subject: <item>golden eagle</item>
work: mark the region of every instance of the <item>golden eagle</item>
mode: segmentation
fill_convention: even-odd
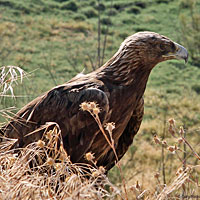
[[[41,133],[36,133],[25,137],[26,134],[31,132],[48,122],[56,122],[60,127],[65,149],[70,156],[71,161],[74,163],[86,162],[84,155],[88,152],[93,152],[98,166],[103,166],[108,170],[114,166],[116,159],[113,151],[103,135],[100,131],[97,124],[90,114],[80,109],[80,104],[84,102],[96,102],[101,109],[99,116],[103,125],[108,122],[114,122],[116,126],[112,133],[115,147],[118,159],[121,159],[132,143],[134,137],[138,131],[143,117],[144,106],[143,97],[149,75],[154,66],[160,62],[172,59],[183,59],[187,62],[188,56],[187,50],[184,47],[161,35],[153,32],[139,32],[128,37],[121,45],[119,49],[110,60],[97,70],[85,75],[75,77],[71,80],[50,90],[41,96],[35,99],[23,107],[9,123],[4,129],[4,136],[18,139],[18,146],[22,147],[41,138]]]

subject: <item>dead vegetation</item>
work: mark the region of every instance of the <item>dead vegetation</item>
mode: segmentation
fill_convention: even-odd
[[[105,197],[112,198],[121,192],[112,184],[111,184],[105,174],[105,171],[103,167],[98,168],[84,164],[72,164],[63,146],[59,128],[55,123],[48,123],[44,129],[44,134],[42,139],[29,145],[25,148],[21,149],[10,150],[10,147],[17,141],[3,138],[5,142],[1,143],[0,161],[1,165],[0,176],[1,181],[0,184],[0,199],[77,199],[102,199]],[[105,185],[109,187],[111,192],[105,189]],[[50,131],[46,131],[50,126],[53,127]],[[92,157],[87,159],[94,159]]]

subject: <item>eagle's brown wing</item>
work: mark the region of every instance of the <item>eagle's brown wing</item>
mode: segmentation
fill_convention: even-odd
[[[99,131],[98,125],[89,113],[85,111],[80,110],[80,104],[85,101],[90,102],[96,102],[101,109],[100,116],[102,124],[106,118],[109,108],[109,102],[107,97],[105,93],[101,90],[93,87],[91,89],[89,84],[79,84],[81,85],[65,84],[67,85],[60,86],[51,90],[42,96],[37,98],[31,102],[19,111],[13,121],[11,121],[5,129],[5,135],[12,138],[18,138],[19,142],[19,146],[24,146],[28,144],[41,138],[42,133],[35,133],[28,136],[24,136],[48,122],[56,122],[60,127],[64,142],[64,145],[71,157],[71,162],[78,162],[79,160],[86,152],[90,147],[96,135]]]
[[[127,151],[129,147],[133,142],[133,139],[134,137],[137,133],[139,129],[143,118],[144,110],[144,102],[143,98],[141,98],[137,105],[136,109],[133,113],[124,131],[120,137],[116,145],[115,144],[116,150],[117,156],[119,161],[124,155]],[[101,164],[106,167],[107,170],[111,169],[115,164],[116,161],[115,156],[112,150],[109,150],[111,151],[107,154],[107,158]]]

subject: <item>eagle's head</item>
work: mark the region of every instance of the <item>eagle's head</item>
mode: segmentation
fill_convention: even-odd
[[[132,35],[127,38],[122,44],[120,48],[124,54],[129,53],[130,55],[126,57],[128,57],[133,59],[132,61],[141,62],[145,65],[143,66],[149,66],[150,68],[154,67],[157,63],[167,60],[176,59],[181,59],[185,60],[186,63],[188,59],[188,53],[186,49],[182,46],[174,42],[168,38],[164,36],[157,33],[151,32],[139,32],[137,33]]]
[[[188,59],[188,53],[186,49],[182,46],[174,42],[168,38],[164,36],[157,33],[151,32],[139,32],[130,36],[123,41],[119,49],[111,59],[106,63],[98,70],[98,76],[104,79],[108,79],[116,84],[125,85],[132,85],[136,83],[136,79],[141,81],[145,87],[149,75],[154,66],[163,61],[174,59],[183,59],[186,63]]]

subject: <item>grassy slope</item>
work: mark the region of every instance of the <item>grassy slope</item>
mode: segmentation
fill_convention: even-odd
[[[0,65],[16,65],[20,66],[28,72],[33,72],[30,78],[23,86],[16,89],[17,94],[29,96],[26,98],[19,98],[16,103],[16,107],[20,107],[31,99],[57,84],[63,83],[68,80],[86,67],[86,71],[91,71],[91,64],[87,54],[96,62],[95,58],[97,49],[97,13],[94,0],[86,1],[80,0],[74,1],[77,6],[77,11],[72,11],[64,7],[70,2],[62,3],[51,0],[46,1],[42,0],[35,1],[27,0],[0,0],[0,33],[2,40],[0,40]],[[128,177],[137,177],[133,179],[145,180],[147,184],[152,181],[152,173],[157,170],[160,170],[160,150],[151,142],[152,136],[155,132],[161,135],[164,128],[165,120],[170,117],[174,117],[178,120],[178,124],[186,124],[189,129],[189,133],[196,135],[196,140],[194,144],[200,143],[197,130],[200,118],[199,111],[200,107],[197,94],[192,88],[200,88],[198,81],[200,74],[200,70],[192,65],[190,61],[187,65],[177,61],[169,61],[158,65],[152,72],[145,95],[145,100],[146,104],[144,121],[140,133],[136,138],[135,146],[130,148],[129,152],[123,160],[125,174],[129,168],[134,166],[134,171],[128,173]],[[112,9],[110,9],[112,1],[102,1],[105,6],[105,10],[101,14],[102,19],[107,22],[105,19],[109,18],[109,34],[107,39],[106,60],[113,55],[125,37],[137,31],[149,30],[161,33],[180,43],[182,39],[179,29],[179,13],[188,13],[187,9],[179,10],[179,1],[173,0],[160,1],[156,0],[152,1],[144,1],[137,7],[133,1],[128,2],[115,0]],[[118,181],[118,175],[114,168],[111,174],[113,180]],[[13,105],[13,101],[6,100],[3,106]],[[106,25],[102,25],[102,29],[106,29]],[[172,168],[178,165],[174,162]],[[167,175],[171,173],[170,168]],[[137,161],[133,162],[132,157]]]

